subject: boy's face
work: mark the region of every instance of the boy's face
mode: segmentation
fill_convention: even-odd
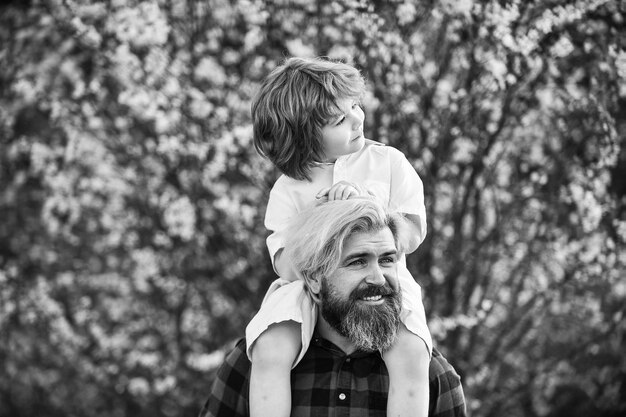
[[[350,154],[359,151],[364,145],[363,129],[364,113],[360,107],[357,98],[346,98],[337,101],[338,106],[341,111],[339,115],[335,117],[325,126],[321,129],[323,150],[325,158],[323,162],[334,162],[340,156]]]

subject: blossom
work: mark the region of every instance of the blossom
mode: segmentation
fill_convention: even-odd
[[[398,6],[396,12],[396,16],[400,25],[403,26],[413,21],[417,13],[417,10],[414,4],[409,2],[404,2]]]
[[[286,46],[290,54],[290,55],[300,57],[310,57],[315,55],[315,50],[313,46],[304,43],[302,39],[297,38],[286,41]]]
[[[171,236],[177,236],[185,241],[192,239],[195,233],[196,215],[195,210],[188,197],[184,196],[169,203],[165,209],[163,216],[166,225]]]
[[[149,280],[160,273],[160,269],[158,259],[156,253],[151,249],[145,248],[143,249],[135,249],[130,255],[135,264],[133,279],[133,283],[138,291],[145,292],[149,290]]]
[[[258,26],[254,26],[247,32],[244,38],[244,52],[250,52],[254,50],[254,49],[265,41],[265,34]]]
[[[143,75],[141,60],[130,49],[129,44],[123,43],[116,47],[113,53],[109,53],[109,58],[113,64],[116,70],[115,73],[117,79],[125,86],[131,86],[135,83],[140,80]]]
[[[20,97],[23,102],[27,103],[31,103],[35,101],[38,95],[38,90],[35,83],[30,80],[26,78],[19,78],[12,86],[12,90]]]
[[[615,65],[617,72],[618,76],[623,80],[621,81],[626,81],[626,51],[622,50],[620,50],[616,57],[615,61]]]
[[[441,0],[441,6],[448,14],[455,15],[461,15],[467,17],[471,15],[472,10],[474,6],[474,0]]]
[[[144,69],[147,76],[146,82],[149,84],[153,84],[160,80],[167,75],[167,72],[169,64],[169,58],[163,49],[152,48],[149,52],[144,61]]]
[[[130,380],[128,384],[128,391],[133,395],[140,396],[149,394],[150,390],[150,384],[145,378],[141,377],[135,377]]]
[[[132,113],[140,119],[148,121],[157,119],[160,114],[160,106],[167,103],[166,97],[157,91],[137,87],[139,88],[125,90],[118,96],[118,103],[128,106]]]
[[[227,80],[227,76],[222,66],[218,64],[216,60],[212,57],[203,57],[199,62],[194,71],[194,76],[199,80],[205,80],[217,86],[223,86]]]
[[[565,36],[561,36],[558,41],[558,42],[553,45],[550,50],[552,55],[559,58],[562,58],[570,54],[574,49],[574,47],[569,39]]]
[[[223,351],[219,350],[211,353],[191,353],[187,355],[186,361],[188,366],[193,369],[203,372],[208,372],[218,367],[223,361],[225,357],[225,353]]]
[[[135,8],[127,7],[123,7],[119,9],[114,13],[109,22],[109,27],[115,34],[120,41],[124,42],[136,47],[140,47],[159,46],[165,44],[170,30],[167,20],[161,11],[157,3],[152,1],[142,2]]]

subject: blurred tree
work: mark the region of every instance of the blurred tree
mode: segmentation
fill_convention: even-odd
[[[626,34],[624,1],[398,1],[122,0],[110,1],[36,0],[2,3],[0,15],[0,416],[195,415],[207,394],[214,370],[256,309],[273,275],[265,247],[262,221],[267,194],[277,173],[253,152],[248,104],[262,78],[287,55],[324,55],[354,63],[369,80],[364,102],[367,136],[402,149],[424,179],[429,217],[428,239],[408,261],[424,290],[431,330],[440,347],[463,375],[470,412],[476,416],[509,416],[622,415],[626,410],[625,306],[626,220],[625,170]]]

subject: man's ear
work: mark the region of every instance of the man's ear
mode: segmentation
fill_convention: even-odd
[[[321,280],[319,277],[304,273],[302,274],[299,273],[300,277],[305,283],[305,285],[314,301],[319,302],[319,295],[321,291]]]
[[[315,295],[319,295],[321,291],[321,280],[317,277],[309,277],[308,279],[309,285],[311,292],[315,294]]]

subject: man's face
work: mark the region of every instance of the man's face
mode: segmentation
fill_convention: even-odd
[[[397,253],[392,233],[387,227],[379,231],[356,233],[346,240],[338,268],[329,276],[322,279],[320,295],[321,302],[320,306],[322,317],[341,335],[346,337],[360,349],[368,351],[388,349],[394,341],[400,318],[401,302],[399,284],[397,274]]]

